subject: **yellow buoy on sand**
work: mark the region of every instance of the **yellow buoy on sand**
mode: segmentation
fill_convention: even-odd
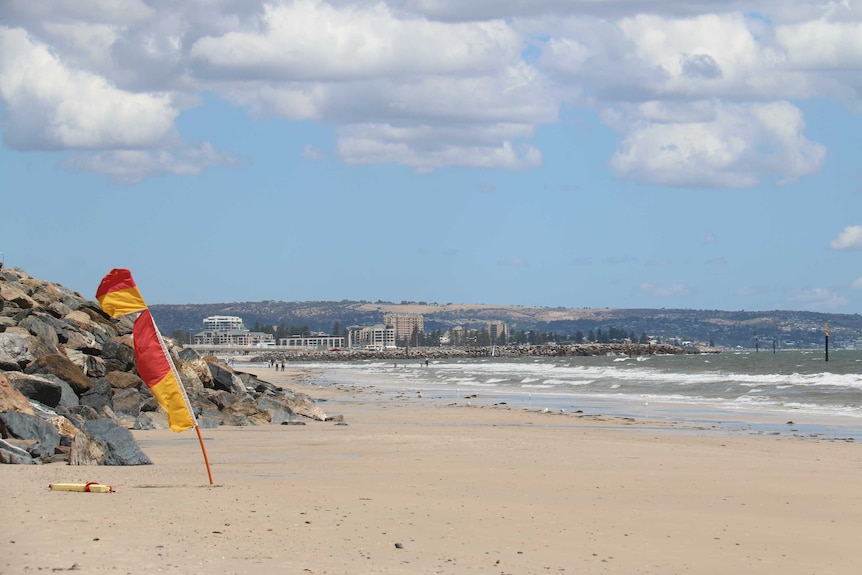
[[[92,492],[95,493],[107,493],[115,491],[109,486],[100,484],[96,482],[90,482],[86,483],[59,483],[49,484],[49,489],[56,491]]]

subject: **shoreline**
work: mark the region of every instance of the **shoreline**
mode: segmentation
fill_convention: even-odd
[[[161,430],[132,432],[155,465],[137,467],[1,466],[6,521],[0,524],[4,552],[0,570],[5,573],[71,570],[87,574],[247,574],[306,573],[320,575],[363,573],[391,575],[484,573],[493,574],[624,574],[665,575],[669,573],[799,575],[858,572],[862,565],[856,549],[862,524],[862,500],[857,493],[862,451],[858,445],[836,442],[668,432],[646,420],[635,423],[512,408],[451,405],[445,400],[365,386],[317,385],[314,371],[302,368],[276,372],[262,367],[258,375],[270,382],[317,398],[328,415],[343,415],[344,424],[308,421],[306,425],[227,427],[203,430],[216,486],[209,486],[195,435]],[[114,486],[116,494],[49,492],[47,483],[97,481]]]
[[[631,420],[680,433],[768,436],[829,441],[862,442],[862,419],[848,416],[814,414],[796,411],[763,408],[759,409],[746,408],[730,409],[719,405],[649,399],[648,403],[634,398],[605,396],[571,393],[564,394],[540,391],[524,391],[442,386],[428,386],[383,384],[380,380],[368,383],[324,385],[313,383],[326,368],[289,364],[287,369],[305,373],[304,378],[308,383],[304,392],[313,397],[313,391],[324,392],[333,388],[348,394],[360,390],[371,390],[386,394],[402,394],[406,397],[450,404],[471,404],[475,406],[557,412],[561,415],[576,418],[580,416],[601,417],[607,420]],[[234,367],[240,371],[247,371],[265,380],[270,376],[284,374],[261,366],[240,363]]]

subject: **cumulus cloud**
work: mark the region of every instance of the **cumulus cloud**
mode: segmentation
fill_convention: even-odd
[[[847,226],[837,238],[833,239],[830,243],[830,248],[833,250],[862,250],[862,225],[857,225],[855,226]]]
[[[858,105],[858,64],[862,59],[862,17],[852,3],[796,0],[719,0],[636,3],[626,0],[244,0],[208,2],[205,11],[198,2],[85,0],[79,2],[6,0],[0,36],[0,89],[4,143],[18,149],[92,150],[101,153],[139,151],[152,160],[184,148],[175,125],[182,109],[199,104],[204,93],[238,105],[256,117],[323,122],[334,127],[339,158],[347,164],[399,163],[424,172],[447,166],[523,169],[542,165],[542,151],[535,136],[537,126],[556,122],[563,107],[594,109],[619,135],[619,149],[607,160],[618,178],[661,185],[740,188],[796,180],[820,170],[827,151],[806,136],[803,113],[793,102],[820,96]]]
[[[681,112],[674,111],[675,104],[647,103],[619,108],[623,117],[607,113],[605,122],[622,131],[623,138],[620,148],[611,159],[610,165],[617,175],[624,178],[661,185],[740,188],[755,186],[768,176],[781,183],[794,180],[819,170],[826,155],[826,150],[821,144],[808,140],[803,134],[804,122],[800,110],[786,101],[761,104],[729,104],[713,102],[703,106],[681,105]]]
[[[24,150],[51,149],[145,148],[162,146],[176,140],[173,123],[178,113],[167,93],[133,93],[116,89],[103,78],[85,71],[67,68],[46,46],[33,40],[25,30],[0,27],[0,100],[7,108],[4,114],[3,133],[5,142],[15,148]]]
[[[852,285],[851,286],[852,288],[858,290],[862,290],[862,277],[860,277],[853,281]]]

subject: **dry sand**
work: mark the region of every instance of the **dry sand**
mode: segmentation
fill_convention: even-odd
[[[295,369],[278,374],[261,369],[263,378],[326,400],[322,405],[330,415],[344,414],[346,426],[324,421],[298,425],[203,430],[216,484],[209,486],[195,432],[146,431],[133,433],[155,465],[137,467],[1,466],[0,574],[75,571],[79,573],[278,574],[639,574],[853,574],[862,572],[862,446],[841,442],[687,433],[658,429],[650,423],[510,409],[446,404],[412,396],[308,387]],[[52,492],[48,483],[99,481],[117,489],[111,494]]]

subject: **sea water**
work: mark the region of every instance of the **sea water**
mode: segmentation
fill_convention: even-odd
[[[846,435],[862,439],[862,351],[837,350],[830,352],[827,362],[824,351],[749,351],[688,355],[491,358],[452,360],[403,360],[305,364],[319,369],[322,383],[353,385],[414,392],[443,399],[485,401],[523,407],[641,417],[667,417],[702,421],[731,420],[757,426],[767,421],[832,428],[829,435]]]

